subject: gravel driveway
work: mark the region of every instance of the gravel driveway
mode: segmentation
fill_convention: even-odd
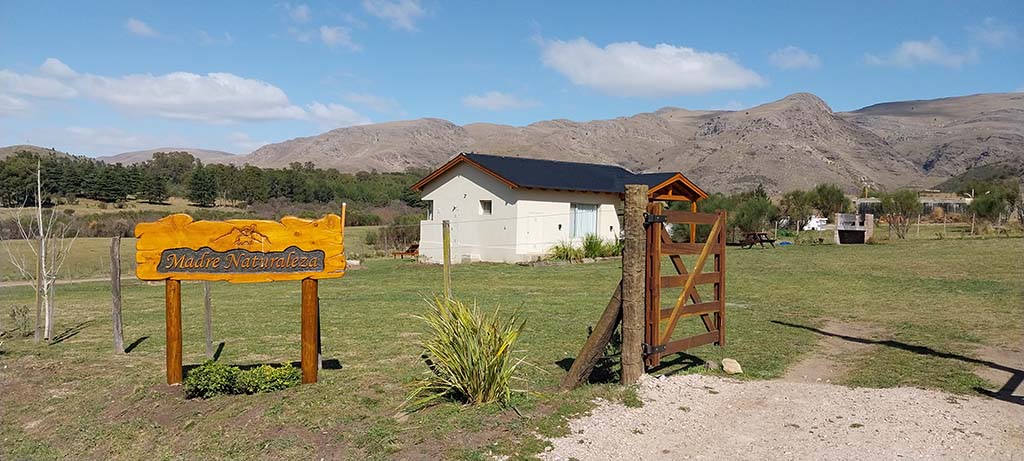
[[[670,459],[805,459],[810,460],[945,459],[1024,460],[1024,406],[982,397],[953,395],[942,392],[912,388],[878,389],[850,388],[839,385],[774,381],[741,381],[699,374],[656,378],[644,376],[638,391],[645,405],[639,409],[602,401],[589,415],[571,422],[569,435],[551,441],[554,447],[540,456],[547,460]]]

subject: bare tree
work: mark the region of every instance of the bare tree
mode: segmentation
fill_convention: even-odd
[[[19,272],[23,279],[33,281],[37,291],[35,338],[37,342],[42,338],[48,340],[52,338],[55,317],[53,288],[59,273],[78,236],[78,232],[72,230],[70,225],[58,221],[56,212],[52,211],[44,219],[41,174],[41,165],[37,162],[35,209],[33,214],[35,219],[26,224],[22,218],[25,212],[25,205],[19,207],[14,218],[20,240],[5,240],[0,237],[0,241],[11,263]],[[16,242],[24,244],[29,251],[15,251]]]

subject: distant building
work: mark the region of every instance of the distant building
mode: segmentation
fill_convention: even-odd
[[[942,209],[944,213],[948,214],[952,213],[957,214],[967,213],[971,200],[970,199],[958,196],[957,194],[926,190],[918,192],[921,207],[920,214],[925,215],[929,215],[933,214],[936,207]],[[859,198],[854,201],[857,214],[861,215],[870,214],[877,216],[881,215],[881,200],[875,197],[870,197],[866,198]]]
[[[413,186],[429,204],[428,218],[420,223],[420,257],[428,262],[440,262],[442,258],[442,220],[449,220],[451,228],[451,256],[454,263],[471,261],[516,262],[533,260],[547,255],[554,245],[564,242],[579,244],[586,235],[593,234],[606,241],[616,241],[620,236],[620,217],[625,184],[647,184],[651,199],[688,200],[694,203],[709,196],[680,173],[636,174],[617,166],[544,160],[466,153],[458,155]]]

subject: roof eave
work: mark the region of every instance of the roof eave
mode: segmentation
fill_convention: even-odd
[[[520,186],[468,157],[463,153],[461,153],[453,158],[433,172],[416,183],[410,189],[420,192],[428,184],[456,166],[461,163],[467,163],[497,179],[501,182],[505,184],[511,189],[516,189]]]

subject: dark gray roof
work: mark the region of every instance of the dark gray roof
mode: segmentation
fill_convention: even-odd
[[[636,174],[618,166],[501,156],[472,153],[465,153],[464,156],[520,187],[593,192],[618,193],[624,192],[626,184],[644,184],[653,187],[672,177],[675,173]]]

